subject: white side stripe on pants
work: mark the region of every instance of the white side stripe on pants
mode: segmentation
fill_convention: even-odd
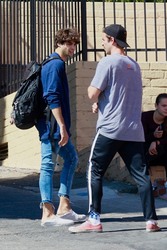
[[[92,144],[89,158],[88,169],[88,177],[87,175],[88,180],[88,184],[89,200],[89,208],[88,212],[90,212],[90,206],[92,203],[92,196],[91,181],[91,175],[92,163],[91,159],[93,154],[93,152],[95,145],[97,139],[99,135],[99,133],[98,131],[94,139],[93,144]]]

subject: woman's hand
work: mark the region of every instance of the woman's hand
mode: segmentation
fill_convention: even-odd
[[[159,125],[154,132],[154,137],[157,138],[161,138],[163,134],[163,130],[159,130],[161,129]]]
[[[156,147],[157,145],[157,141],[156,143],[155,141],[151,143],[149,149],[150,150],[148,150],[150,155],[157,155],[157,151]]]

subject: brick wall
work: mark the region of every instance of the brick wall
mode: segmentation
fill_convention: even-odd
[[[79,157],[79,162],[78,171],[85,172],[90,150],[90,146],[94,135],[95,135],[95,128],[97,116],[96,114],[92,114],[91,109],[91,103],[87,96],[87,89],[95,72],[97,62],[77,62],[69,66],[67,70],[69,82],[71,106],[72,122],[72,126],[71,130],[72,134],[72,139],[78,151]],[[0,99],[0,113],[2,114],[0,118],[0,151],[3,144],[7,144],[8,148],[8,158],[1,162],[5,166],[12,167],[25,168],[39,170],[40,162],[40,143],[38,138],[38,134],[35,128],[23,131],[18,129],[13,125],[10,125],[10,119],[11,105],[14,95],[14,93],[4,98]],[[162,92],[167,92],[167,63],[140,63],[143,81],[143,110],[153,109],[156,96]],[[117,154],[106,173],[106,177],[112,179],[112,178],[131,181],[128,172],[124,169],[124,164]]]

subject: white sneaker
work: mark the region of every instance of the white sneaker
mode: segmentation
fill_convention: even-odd
[[[74,224],[73,220],[71,220],[58,217],[60,216],[55,215],[53,218],[45,220],[44,222],[41,222],[41,226],[45,227],[49,227],[62,226],[69,226]]]
[[[86,215],[82,214],[78,214],[76,213],[72,210],[69,211],[69,212],[62,215],[60,215],[60,218],[64,219],[71,220],[74,222],[82,222],[86,220]]]

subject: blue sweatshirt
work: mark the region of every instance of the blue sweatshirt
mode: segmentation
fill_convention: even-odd
[[[68,135],[70,136],[70,127],[71,123],[70,112],[69,91],[67,77],[65,69],[65,63],[60,57],[57,53],[53,53],[49,56],[51,57],[55,56],[61,59],[54,59],[47,63],[42,67],[41,74],[41,79],[43,90],[43,97],[46,102],[46,103],[50,109],[58,108],[61,107],[63,117]],[[38,129],[39,133],[40,140],[49,139],[50,133],[50,122],[47,121],[45,116],[44,115],[37,123],[36,128]],[[54,133],[54,139],[60,139],[60,129],[58,124],[55,120]]]

